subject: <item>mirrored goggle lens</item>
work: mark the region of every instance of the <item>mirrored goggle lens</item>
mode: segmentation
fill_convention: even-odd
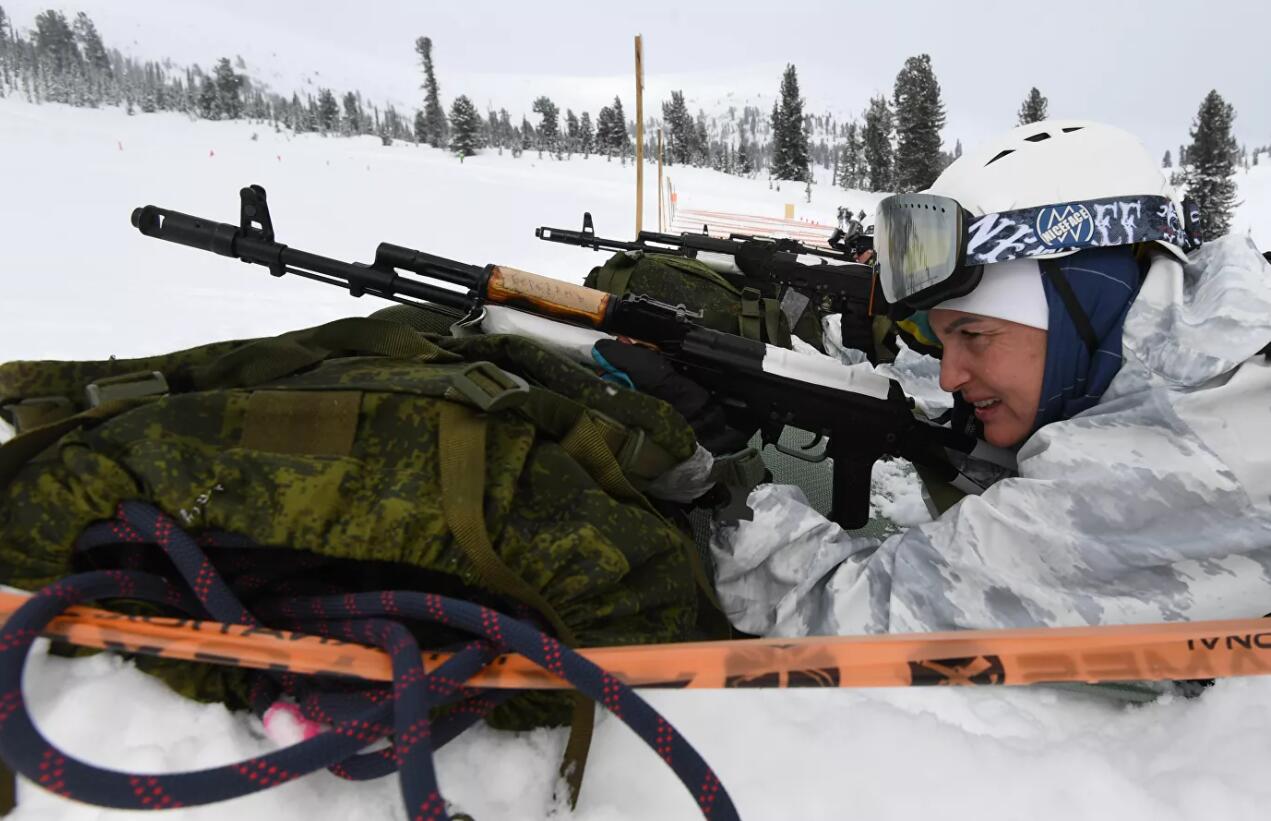
[[[956,201],[946,197],[923,194],[903,194],[885,198],[879,204],[875,220],[875,248],[878,256],[880,284],[889,303],[896,304],[945,282],[957,272],[963,228],[961,207]]]

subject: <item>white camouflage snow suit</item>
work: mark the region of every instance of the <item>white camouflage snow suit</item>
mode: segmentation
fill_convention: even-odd
[[[1157,255],[1124,324],[1124,364],[1096,407],[1036,431],[1019,449],[1019,477],[1001,480],[979,496],[969,496],[932,522],[882,540],[852,537],[807,506],[796,488],[780,485],[760,485],[748,497],[754,520],[716,529],[712,545],[720,601],[735,626],[749,633],[784,636],[1125,623],[1263,616],[1271,611],[1271,283],[1271,268],[1246,237],[1232,236],[1205,245],[1186,267],[1164,254]]]

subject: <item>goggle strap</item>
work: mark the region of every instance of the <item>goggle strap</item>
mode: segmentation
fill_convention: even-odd
[[[1095,248],[1120,246],[1152,241],[1165,241],[1188,251],[1199,247],[1199,211],[1188,201],[1181,214],[1175,201],[1163,196],[1145,195],[1132,197],[1115,197],[1040,206],[967,218],[965,267]]]

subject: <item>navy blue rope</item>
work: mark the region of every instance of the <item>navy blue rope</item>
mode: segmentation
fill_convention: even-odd
[[[155,507],[138,501],[120,504],[115,521],[88,528],[79,549],[108,544],[156,544],[163,548],[190,591],[157,575],[131,570],[100,570],[78,574],[44,588],[22,605],[0,629],[0,755],[13,770],[58,795],[102,806],[127,809],[164,809],[218,802],[284,783],[324,767],[345,778],[372,778],[400,770],[402,792],[410,818],[426,820],[449,818],[432,766],[432,752],[485,715],[511,692],[477,691],[463,683],[500,653],[518,652],[563,679],[619,717],[667,763],[694,796],[705,818],[729,821],[739,816],[716,775],[678,732],[630,688],[546,634],[484,606],[426,593],[397,591],[277,598],[258,603],[250,613],[213,565],[198,542]],[[303,715],[329,724],[331,729],[303,742],[238,763],[191,772],[154,775],[125,773],[91,766],[65,753],[42,735],[31,720],[21,693],[22,671],[34,640],[52,619],[74,604],[110,597],[161,603],[189,616],[247,625],[300,625],[306,630],[379,647],[391,655],[393,684],[329,690],[299,687],[298,676],[258,674],[254,705],[268,703],[281,690],[296,696]],[[426,673],[417,639],[398,619],[437,623],[474,635],[434,672]],[[391,736],[391,746],[369,753],[359,752],[374,741]],[[453,710],[434,722],[429,718],[432,709],[449,705]],[[220,542],[200,537],[201,542],[212,547]]]

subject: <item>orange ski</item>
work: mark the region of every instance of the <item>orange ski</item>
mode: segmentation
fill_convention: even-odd
[[[1161,624],[743,640],[583,649],[581,654],[620,680],[635,687],[687,688],[880,687],[931,685],[1025,685],[1043,682],[1100,682],[1201,679],[1271,673],[1271,622],[1259,619]],[[244,667],[391,681],[389,657],[377,648],[288,631],[177,618],[129,615],[78,605],[53,621],[44,632],[47,637],[86,647]],[[468,683],[484,687],[550,689],[570,686],[520,655],[500,656]],[[28,596],[0,591],[0,620],[6,620]],[[425,653],[424,662],[430,672],[449,657],[445,653]]]

